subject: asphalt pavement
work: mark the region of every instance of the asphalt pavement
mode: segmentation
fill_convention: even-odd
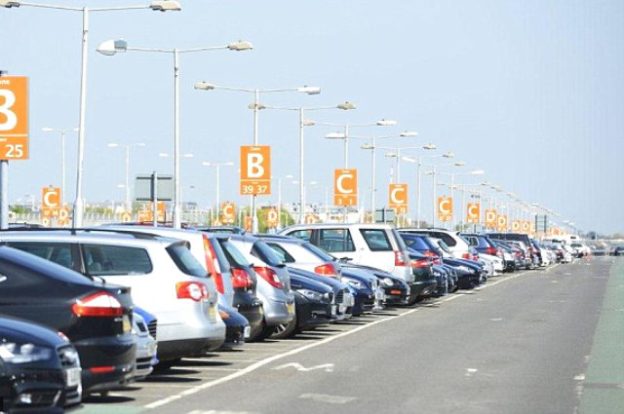
[[[253,413],[364,413],[381,412],[404,413],[424,412],[437,413],[624,413],[617,401],[624,396],[618,375],[610,373],[619,366],[612,358],[622,361],[621,342],[616,342],[623,329],[608,311],[624,314],[624,299],[620,293],[624,277],[624,266],[619,261],[610,274],[613,258],[596,258],[590,263],[582,262],[492,278],[484,287],[409,308],[398,308],[313,331],[294,340],[247,344],[240,351],[215,354],[199,359],[185,360],[182,366],[134,385],[133,390],[117,392],[107,399],[90,399],[80,413],[124,413],[147,412],[184,414]]]

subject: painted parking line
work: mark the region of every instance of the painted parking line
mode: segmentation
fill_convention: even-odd
[[[156,409],[163,406],[218,385],[226,383],[246,375],[263,367],[271,363],[287,357],[292,356],[313,348],[319,347],[376,325],[400,318],[419,311],[424,307],[420,306],[418,307],[404,310],[400,309],[396,311],[395,316],[378,316],[372,315],[369,322],[359,326],[347,325],[350,330],[341,331],[335,334],[306,345],[259,360],[244,368],[225,376],[187,389],[179,393],[161,399],[145,405],[144,408],[150,410]],[[527,272],[519,272],[513,275],[506,276],[486,284],[481,290],[489,289],[501,283],[513,280],[531,273]],[[458,294],[450,295],[434,302],[439,304],[449,302],[468,295],[459,292]],[[254,346],[256,352],[263,350],[274,349],[273,347],[269,348],[263,347],[263,344],[249,344]],[[275,351],[280,351],[287,347],[275,347]],[[289,344],[294,343],[287,340],[279,343]],[[332,325],[332,327],[340,326],[340,324]],[[358,321],[362,321],[361,317]]]

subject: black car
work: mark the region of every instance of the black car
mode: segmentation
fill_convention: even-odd
[[[63,413],[65,408],[77,405],[81,400],[81,370],[78,354],[67,338],[63,335],[40,325],[10,317],[0,317],[0,412]]]
[[[132,311],[133,305],[129,288],[110,284],[98,279],[92,279],[54,263],[22,251],[5,246],[0,246],[0,314],[12,316],[39,323],[61,332],[69,338],[79,353],[82,369],[82,383],[85,393],[97,391],[105,392],[128,380],[132,376],[135,365],[136,342],[132,330]]]
[[[335,318],[332,314],[332,310],[334,299],[334,290],[329,286],[319,281],[314,280],[318,275],[302,270],[289,268],[291,284],[295,299],[296,316],[291,323],[278,326],[272,336],[274,338],[281,339],[290,337],[299,332],[318,326],[327,324]]]

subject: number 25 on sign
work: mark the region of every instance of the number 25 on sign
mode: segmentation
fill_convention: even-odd
[[[0,77],[0,160],[19,160],[28,159],[29,154],[28,141],[28,79],[25,77]]]

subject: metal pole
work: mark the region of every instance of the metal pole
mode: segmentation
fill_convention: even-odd
[[[152,223],[153,227],[158,227],[158,176],[155,170],[152,175],[153,194],[152,201],[152,210],[153,218]]]
[[[304,188],[304,109],[299,107],[299,125],[300,129],[299,134],[300,158],[299,185],[300,206],[299,215],[299,224],[304,224],[305,208],[306,199]],[[282,220],[278,217],[278,221]],[[281,178],[280,183],[281,185]],[[281,194],[280,197],[281,200]]]
[[[450,192],[451,202],[454,203],[454,182],[455,174],[451,172],[451,181]],[[451,230],[453,230],[456,225],[456,219],[455,208],[453,208],[453,211],[451,219]]]
[[[66,189],[65,182],[66,173],[65,150],[65,130],[61,130],[61,201],[61,206],[64,206],[65,193]]]
[[[401,183],[400,182],[400,148],[397,148],[396,157],[396,175],[395,180],[396,178],[395,184]]]
[[[216,166],[216,203],[217,219],[220,220],[220,166],[218,163]]]
[[[432,221],[432,225],[435,229],[436,224],[436,220],[437,200],[436,177],[436,170],[434,165],[432,171],[433,191],[433,210]]]
[[[81,73],[80,97],[79,120],[78,154],[77,165],[76,191],[73,209],[72,228],[82,227],[83,223],[83,206],[82,180],[84,165],[84,152],[85,130],[86,104],[87,77],[88,42],[89,20],[89,9],[85,7],[82,11],[83,15],[82,42]]]
[[[126,145],[125,149],[126,151],[125,158],[125,197],[126,211],[131,212],[130,192],[129,185],[129,174],[130,152],[130,145]]]
[[[174,65],[174,180],[173,221],[173,227],[177,229],[181,228],[180,188],[180,147],[179,108],[179,54],[178,49],[173,49]]]
[[[421,158],[419,155],[417,158],[417,228],[421,228]]]
[[[376,191],[376,153],[375,155],[376,147],[376,140],[374,136],[372,139],[371,162],[372,168],[371,167],[372,172],[371,179],[371,223],[375,223],[375,215],[376,209],[375,205]]]
[[[344,128],[344,168],[347,169],[348,167],[348,139],[349,127],[347,123]],[[343,221],[345,224],[348,220],[347,221],[348,215],[348,208],[346,205],[343,209]]]
[[[278,178],[278,202],[277,209],[278,219],[277,228],[281,230],[281,215],[282,195],[282,177]]]
[[[462,184],[462,201],[460,215],[460,222],[461,226],[460,227],[460,231],[463,231],[464,223],[464,218],[467,212],[465,210],[465,184]]]
[[[259,98],[259,91],[257,88],[254,92],[254,98],[253,121],[253,145],[258,145],[258,132]],[[251,196],[251,206],[252,228],[252,232],[257,234],[258,230],[258,223],[256,215],[256,196],[255,194]]]
[[[8,160],[0,160],[0,225],[0,229],[4,230],[8,228],[9,219],[8,188],[9,181],[8,177],[9,169],[9,164]]]

